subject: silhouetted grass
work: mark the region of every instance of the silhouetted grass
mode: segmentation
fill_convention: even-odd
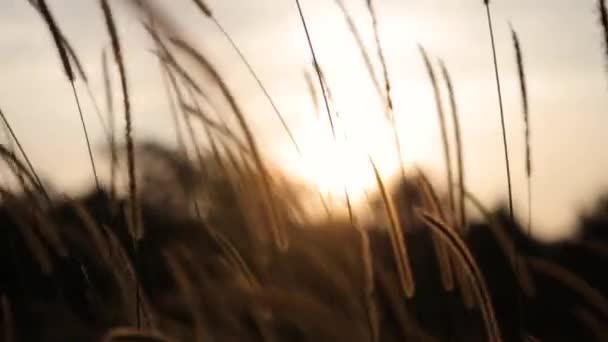
[[[603,340],[608,313],[607,284],[600,272],[606,266],[605,253],[608,206],[603,202],[580,221],[583,228],[579,241],[547,244],[532,240],[514,219],[511,200],[507,209],[489,210],[465,189],[462,139],[455,91],[444,63],[440,62],[452,112],[458,168],[458,184],[453,184],[447,127],[435,72],[425,51],[420,48],[435,97],[447,170],[448,188],[439,192],[423,171],[407,177],[404,170],[396,186],[390,186],[369,158],[379,191],[366,193],[372,211],[365,221],[345,188],[348,213],[321,219],[307,212],[301,186],[272,170],[250,125],[249,107],[240,105],[220,69],[176,29],[157,4],[133,1],[141,15],[159,61],[175,130],[177,149],[135,140],[123,50],[109,1],[99,0],[120,77],[124,104],[128,194],[120,195],[114,178],[119,151],[115,139],[110,69],[104,51],[102,59],[110,144],[112,169],[108,195],[102,185],[78,198],[48,194],[3,113],[1,117],[21,155],[11,147],[0,145],[0,154],[22,189],[0,188],[0,299],[1,303],[0,336],[8,342],[38,340],[67,341],[430,341]],[[46,8],[46,20],[66,69],[75,66],[89,88],[81,63]],[[329,84],[324,80],[300,2],[296,1],[334,137]],[[377,52],[383,68],[388,113],[392,114],[391,86],[378,28],[380,20],[372,3],[367,1]],[[229,41],[274,108],[274,102],[244,55],[202,0],[192,1]],[[354,20],[341,1],[337,1],[364,59],[372,83],[382,93]],[[525,138],[529,150],[527,96],[519,38],[512,31],[524,104]],[[229,110],[215,108],[208,89],[217,86]],[[466,218],[465,198],[483,215]],[[224,118],[232,114],[239,128],[233,131]],[[185,121],[189,143],[180,134],[180,119]],[[314,84],[308,81],[315,107],[318,101]],[[489,2],[485,3],[494,47]],[[197,152],[196,161],[189,158],[188,147]],[[178,53],[195,65],[178,62]],[[393,115],[393,128],[398,145],[399,137]],[[531,178],[529,151],[526,175]],[[205,135],[209,144],[201,145],[201,136]],[[458,211],[453,192],[458,190]],[[494,55],[496,77],[498,83],[498,66]],[[29,1],[38,8],[45,3]],[[453,291],[457,282],[461,294]],[[47,194],[43,203],[38,195]]]

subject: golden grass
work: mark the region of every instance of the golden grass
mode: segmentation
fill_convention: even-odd
[[[402,227],[392,199],[388,193],[383,181],[371,157],[370,162],[374,172],[377,184],[382,200],[386,216],[389,222],[389,234],[394,257],[396,263],[401,287],[404,293],[407,298],[412,298],[415,293],[415,284],[410,263]]]
[[[144,231],[139,221],[139,203],[137,189],[136,171],[134,145],[132,133],[132,125],[131,104],[129,94],[127,78],[121,45],[114,21],[112,10],[107,0],[100,0],[100,5],[111,42],[112,49],[115,62],[118,68],[123,98],[125,125],[125,138],[127,154],[128,183],[130,206],[130,218],[134,233],[133,240],[137,241],[143,238]]]
[[[179,49],[194,60],[208,76],[210,76],[214,83],[218,85],[224,97],[227,101],[243,132],[252,154],[256,167],[259,171],[261,186],[268,214],[270,230],[276,245],[281,250],[285,250],[289,247],[289,242],[282,226],[283,220],[277,211],[275,203],[276,199],[272,196],[270,176],[263,161],[255,138],[248,124],[243,111],[237,103],[233,94],[229,89],[227,85],[214,66],[200,53],[193,47],[185,41],[177,38],[171,38],[171,42]]]
[[[491,342],[502,341],[500,330],[495,315],[489,291],[486,284],[482,273],[473,256],[466,245],[454,230],[450,228],[446,224],[442,222],[434,215],[419,211],[419,214],[429,228],[438,233],[462,262],[463,265],[473,279],[473,283],[476,297],[480,301],[482,314],[488,338]]]
[[[462,140],[461,128],[457,104],[456,101],[454,89],[450,75],[443,61],[440,61],[440,65],[443,77],[448,93],[454,132],[456,156],[458,175],[458,189],[459,199],[458,201],[459,205],[458,226],[460,231],[463,232],[467,224],[466,217],[465,188],[464,162]]]
[[[447,291],[452,291],[454,288],[454,272],[448,251],[445,245],[438,235],[433,233],[431,235],[436,256],[439,268],[440,275],[443,288]],[[418,184],[418,187],[423,195],[423,208],[429,208],[434,215],[438,215],[443,220],[447,220],[439,198],[430,181],[426,175],[420,168],[416,167],[417,175],[416,179]]]
[[[440,132],[443,149],[444,161],[446,169],[446,173],[448,189],[448,206],[450,210],[450,217],[452,221],[455,214],[454,206],[453,185],[453,174],[451,164],[451,157],[447,129],[447,124],[443,108],[443,106],[436,77],[427,53],[425,49],[419,44],[419,49],[432,87],[435,103],[435,107],[438,117],[438,121],[440,128]]]
[[[524,258],[518,257],[516,246],[514,242],[505,231],[504,228],[499,225],[488,210],[484,206],[472,193],[465,191],[465,196],[471,203],[482,215],[489,225],[490,231],[498,245],[507,258],[514,274],[517,278],[521,289],[528,297],[533,297],[536,293],[536,286],[531,271]]]

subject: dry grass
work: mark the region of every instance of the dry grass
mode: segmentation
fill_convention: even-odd
[[[403,291],[407,298],[413,297],[415,292],[415,285],[407,249],[403,232],[403,227],[400,223],[392,198],[390,197],[382,179],[371,157],[370,162],[372,166],[376,179],[377,186],[381,196],[385,214],[389,222],[389,234],[394,257],[396,263],[399,276],[399,280]]]
[[[532,342],[545,337],[534,328],[543,317],[526,317],[526,324],[515,333],[505,309],[511,298],[501,298],[504,269],[515,274],[514,288],[535,299],[524,302],[535,309],[545,293],[564,288],[581,298],[572,314],[601,341],[605,332],[602,326],[608,314],[608,301],[601,287],[543,256],[545,246],[531,248],[535,256],[519,257],[521,243],[478,201],[465,191],[463,151],[456,97],[446,66],[439,61],[451,108],[458,168],[457,185],[452,173],[447,124],[435,71],[425,51],[420,48],[435,97],[448,180],[447,207],[425,174],[407,180],[402,162],[402,182],[415,185],[415,193],[401,203],[387,186],[370,157],[379,193],[369,194],[372,211],[381,209],[385,220],[374,217],[369,226],[359,222],[360,216],[345,188],[348,219],[338,215],[319,222],[311,220],[303,208],[297,186],[271,173],[243,107],[215,65],[177,31],[161,9],[152,2],[131,1],[146,19],[143,25],[154,43],[175,128],[177,150],[166,153],[171,161],[183,159],[186,170],[175,170],[175,178],[157,187],[147,179],[159,171],[143,162],[135,171],[135,150],[128,85],[122,50],[109,1],[99,0],[120,76],[124,106],[129,195],[124,206],[115,189],[117,154],[110,68],[104,51],[102,60],[112,155],[111,196],[100,203],[68,199],[41,205],[36,193],[47,194],[2,111],[2,120],[23,156],[16,156],[14,149],[1,146],[0,153],[23,185],[23,195],[1,188],[0,219],[7,221],[8,246],[14,248],[0,259],[25,274],[2,298],[1,330],[4,340],[12,342],[26,332],[14,328],[45,323],[68,330],[83,330],[82,335],[103,341],[238,340],[283,341],[287,340],[380,341],[484,340],[480,325],[461,327],[478,313],[462,308],[479,306],[488,341],[508,340],[517,334]],[[383,91],[352,15],[341,0],[335,0],[361,53],[373,86],[385,103],[401,158],[388,70],[379,30],[380,21],[372,0],[366,2],[385,83]],[[82,78],[96,107],[85,72],[74,51],[46,8],[41,11],[56,43],[64,68]],[[299,149],[283,117],[252,66],[203,1],[193,0],[194,5],[221,31],[257,82],[299,153]],[[346,114],[330,112],[331,91],[321,71],[300,3],[296,0],[334,137],[334,118]],[[530,179],[528,104],[521,52],[517,35],[512,33],[518,63],[527,141],[527,175]],[[506,258],[486,269],[488,252],[474,240],[487,229]],[[484,227],[468,230],[465,196],[483,213]],[[230,111],[222,111],[209,96],[208,87],[218,87]],[[317,88],[308,74],[307,82],[313,103],[318,107]],[[224,119],[229,113],[236,118],[239,130],[232,130]],[[463,303],[455,302],[451,292],[457,282]],[[52,303],[36,290],[62,295]],[[186,69],[177,56],[196,63]],[[179,125],[184,124],[190,141],[185,142]],[[433,247],[438,263],[429,261],[429,249]],[[198,154],[194,163],[187,154],[190,147]],[[195,119],[202,124],[202,133],[192,124]],[[201,145],[201,134],[206,135],[208,146]],[[491,31],[489,1],[485,1]],[[92,312],[77,312],[80,305]],[[145,145],[136,153],[149,153]],[[597,246],[584,240],[580,246]],[[4,279],[0,279],[0,291],[4,291]],[[198,83],[199,74],[208,81]],[[59,325],[58,316],[67,319]],[[495,57],[497,85],[500,90]],[[525,239],[523,244],[537,245]],[[506,138],[504,144],[508,167]]]
[[[449,73],[443,61],[440,61],[440,65],[444,81],[446,85],[448,92],[453,124],[454,132],[456,156],[458,175],[458,189],[459,199],[458,201],[459,205],[458,226],[462,233],[467,224],[466,217],[464,167],[462,139],[461,127],[454,89]]]
[[[419,50],[423,59],[426,70],[432,87],[435,103],[435,107],[438,117],[438,121],[440,128],[440,134],[443,148],[444,162],[446,169],[446,173],[448,189],[448,205],[451,219],[455,218],[455,202],[453,192],[453,177],[451,157],[447,129],[447,123],[444,112],[442,100],[434,70],[426,51],[422,46],[419,46]]]
[[[473,279],[473,287],[476,293],[475,294],[481,305],[482,313],[487,334],[489,340],[495,342],[502,340],[500,330],[497,323],[493,306],[490,294],[480,269],[466,245],[458,235],[444,223],[439,220],[433,215],[422,212],[421,216],[426,223],[428,227],[432,229],[440,235],[452,250],[460,259],[470,275]]]

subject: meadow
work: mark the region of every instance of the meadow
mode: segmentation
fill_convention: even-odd
[[[101,52],[105,97],[97,100],[78,54],[45,0],[27,0],[45,24],[57,51],[58,63],[71,87],[94,182],[87,194],[72,195],[49,186],[30,159],[11,123],[11,113],[0,111],[5,137],[0,148],[3,164],[0,210],[0,341],[562,341],[603,341],[608,339],[608,280],[602,273],[608,262],[608,194],[599,194],[595,207],[580,214],[575,238],[556,242],[540,242],[531,236],[533,208],[519,216],[514,211],[509,143],[506,130],[490,0],[478,1],[486,16],[492,49],[486,53],[493,60],[498,98],[496,120],[501,121],[503,149],[495,152],[505,157],[505,204],[491,209],[468,190],[465,173],[456,88],[446,65],[418,47],[433,95],[445,165],[442,188],[420,167],[400,161],[400,171],[390,180],[383,176],[370,155],[368,164],[375,177],[375,189],[366,192],[364,207],[353,203],[349,187],[337,198],[329,198],[309,185],[290,178],[269,162],[251,123],[254,119],[220,69],[181,32],[159,2],[130,0],[121,6],[109,0],[95,1],[107,31],[108,49]],[[169,103],[175,147],[154,140],[134,139],[131,91],[124,53],[131,47],[124,45],[114,17],[117,10],[131,11],[147,32],[151,46],[148,52],[157,57]],[[366,0],[371,27],[358,27],[345,1],[335,0],[359,48],[370,82],[384,106],[384,120],[393,127],[394,144],[400,152],[401,139],[395,125],[394,96],[378,26],[377,1]],[[517,71],[525,147],[525,170],[528,200],[532,195],[534,160],[530,115],[525,48],[513,26],[510,44]],[[331,108],[333,89],[324,76],[300,1],[295,1],[312,58],[313,73],[309,74],[310,98],[318,103],[319,116],[326,116],[335,139],[342,115]],[[221,31],[257,83],[296,150],[299,143],[255,70],[205,2],[192,0],[192,8]],[[94,119],[102,124],[110,169],[108,181],[102,179],[86,121]],[[608,62],[608,11],[603,1],[597,1],[597,15]],[[371,30],[375,48],[363,45],[362,30]],[[93,103],[94,113],[83,111],[83,100]]]

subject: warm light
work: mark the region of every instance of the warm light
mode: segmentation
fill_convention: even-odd
[[[303,155],[288,166],[288,171],[316,186],[323,194],[329,194],[333,197],[344,197],[347,189],[352,200],[356,201],[362,198],[367,190],[376,189],[376,181],[370,162],[370,156],[383,176],[388,177],[393,173],[397,166],[397,159],[392,130],[382,116],[360,115],[356,116],[344,117],[334,119],[336,133],[334,138],[327,120],[315,121],[307,127],[302,127],[297,133]]]

